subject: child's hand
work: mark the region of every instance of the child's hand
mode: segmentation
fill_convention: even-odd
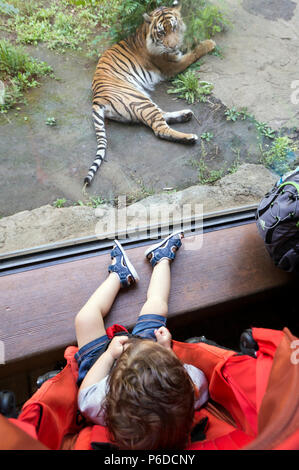
[[[125,345],[129,339],[128,336],[115,336],[112,340],[107,350],[110,354],[112,356],[113,360],[120,358],[119,357],[126,348]]]
[[[163,326],[158,329],[154,331],[157,341],[157,343],[163,346],[168,349],[171,349],[171,344],[172,336],[168,329],[165,327]]]

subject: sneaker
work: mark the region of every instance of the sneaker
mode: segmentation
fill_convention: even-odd
[[[152,246],[145,251],[145,256],[150,262],[153,268],[159,261],[165,259],[173,260],[176,255],[176,251],[180,248],[182,244],[181,240],[185,234],[179,231],[170,235],[156,244]]]
[[[108,267],[108,272],[110,273],[114,272],[118,274],[122,287],[128,287],[135,283],[139,281],[139,277],[134,267],[130,261],[127,254],[126,254],[124,249],[118,241],[114,240],[115,244],[111,252],[111,259],[116,261]]]

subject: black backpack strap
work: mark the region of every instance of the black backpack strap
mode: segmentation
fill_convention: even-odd
[[[291,185],[295,187],[297,191],[299,197],[299,184],[293,181],[285,181],[285,182],[280,185],[279,185],[278,189],[280,190],[283,187],[287,185]]]

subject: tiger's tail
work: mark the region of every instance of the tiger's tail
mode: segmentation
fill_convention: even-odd
[[[105,119],[105,110],[104,106],[96,103],[93,103],[93,110],[92,114],[95,128],[97,143],[97,147],[96,156],[89,170],[87,175],[84,180],[84,184],[89,187],[96,173],[105,157],[107,146],[107,142],[104,117]]]

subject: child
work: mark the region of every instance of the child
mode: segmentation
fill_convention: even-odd
[[[138,276],[127,255],[117,240],[111,253],[112,263],[108,269],[109,275],[91,297],[76,317],[75,324],[79,350],[76,356],[79,368],[78,386],[79,384],[78,405],[83,415],[96,424],[107,425],[111,439],[119,449],[176,449],[185,447],[190,433],[195,409],[203,405],[208,400],[208,384],[204,373],[191,365],[181,363],[171,350],[171,335],[165,325],[168,311],[168,300],[171,282],[170,265],[182,243],[183,233],[174,233],[147,250],[145,255],[152,265],[153,270],[147,294],[147,300],[142,308],[132,334],[120,334],[109,340],[105,330],[103,318],[107,315],[120,288],[130,286],[139,280]]]

